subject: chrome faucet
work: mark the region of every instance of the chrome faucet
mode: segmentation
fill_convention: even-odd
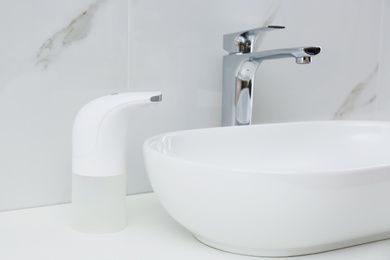
[[[281,49],[257,52],[253,52],[254,42],[260,33],[271,30],[284,29],[284,26],[267,26],[250,30],[224,35],[223,48],[230,53],[224,56],[223,61],[223,78],[222,101],[222,126],[251,125],[252,113],[253,93],[254,81],[254,77],[258,68],[262,61],[272,59],[286,58],[291,57],[296,59],[296,63],[301,64],[307,64],[311,62],[311,57],[320,53],[321,47],[304,47]]]

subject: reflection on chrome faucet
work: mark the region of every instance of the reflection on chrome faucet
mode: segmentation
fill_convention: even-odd
[[[254,42],[260,33],[266,31],[286,28],[283,26],[269,26],[265,27],[224,35],[224,49],[230,53],[223,58],[223,74],[222,105],[222,126],[251,125],[253,95],[254,77],[259,66],[262,61],[272,59],[286,58],[290,57],[295,58],[297,64],[309,64],[311,61],[311,57],[320,53],[321,47],[304,47],[280,49],[257,52],[253,52],[253,48]]]

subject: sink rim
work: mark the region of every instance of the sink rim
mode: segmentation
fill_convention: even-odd
[[[329,124],[336,125],[358,125],[367,126],[386,127],[390,129],[390,122],[386,121],[354,120],[323,120],[319,121],[308,121],[292,122],[272,123],[242,126],[214,127],[175,131],[161,134],[151,137],[144,141],[143,146],[143,150],[147,149],[152,152],[173,161],[210,168],[211,169],[226,170],[232,172],[238,172],[244,174],[270,174],[289,175],[293,176],[298,175],[318,175],[341,174],[339,173],[348,174],[353,174],[357,171],[363,171],[368,169],[373,170],[378,170],[389,167],[390,163],[375,164],[364,166],[343,168],[321,169],[303,169],[287,169],[254,169],[221,165],[221,164],[212,163],[197,161],[181,157],[176,154],[166,153],[157,150],[157,148],[152,144],[156,142],[161,142],[162,139],[181,135],[188,135],[194,133],[214,132],[223,131],[222,129],[226,129],[228,131],[235,131],[230,129],[260,128],[277,126],[277,127],[301,125]]]

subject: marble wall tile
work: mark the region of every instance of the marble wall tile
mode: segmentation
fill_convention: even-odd
[[[71,181],[71,135],[73,120],[78,110],[91,99],[107,94],[127,90],[127,0],[104,1],[100,0],[81,0],[61,1],[44,0],[30,1],[21,1],[1,1],[0,6],[0,29],[2,40],[0,50],[0,211],[5,210],[61,203],[70,201]]]
[[[298,0],[294,1],[283,1],[273,22],[287,26],[284,31],[272,32],[267,35],[260,48],[265,49],[318,45],[322,47],[322,52],[314,58],[311,65],[296,65],[293,59],[264,62],[259,69],[254,97],[254,115],[253,119],[255,123],[312,120],[352,119],[374,119],[377,97],[377,86],[379,47],[382,1],[361,1],[357,0],[337,1],[333,0],[324,2],[317,1]]]

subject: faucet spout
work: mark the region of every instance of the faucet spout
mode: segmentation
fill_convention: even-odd
[[[304,47],[280,49],[249,53],[235,53],[224,56],[223,65],[223,85],[222,116],[222,126],[248,125],[251,124],[252,112],[253,94],[254,78],[257,70],[262,61],[272,59],[291,58],[295,58],[297,64],[309,64],[311,61],[311,57],[321,53],[321,48],[316,46],[317,47]]]
[[[292,57],[295,57],[297,60],[303,58],[309,58],[318,54],[321,52],[321,47],[297,47],[299,48],[294,48],[278,49],[252,53],[248,57],[250,61],[255,60],[256,60],[260,62],[264,60],[276,59]],[[302,63],[296,62],[300,64]],[[310,60],[312,59],[307,59]]]

